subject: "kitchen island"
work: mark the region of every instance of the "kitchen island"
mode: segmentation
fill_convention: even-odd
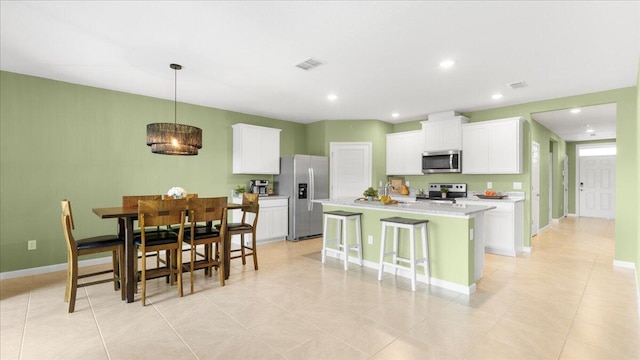
[[[362,233],[364,266],[378,269],[379,263],[381,236],[381,218],[397,216],[429,220],[428,228],[430,263],[430,277],[429,281],[432,285],[467,294],[475,292],[475,282],[482,277],[484,262],[484,248],[483,237],[484,213],[495,207],[483,205],[453,204],[409,201],[386,205],[378,201],[363,201],[352,198],[315,200],[323,205],[323,211],[344,210],[362,212]],[[427,282],[424,273],[419,268],[418,281]],[[398,276],[409,277],[408,267],[406,271],[398,271]],[[349,227],[349,238],[354,239],[353,229]],[[416,252],[421,253],[421,246],[418,241]],[[335,230],[331,228],[333,221],[327,231],[332,234]],[[401,232],[401,236],[408,236],[408,232]],[[351,262],[357,263],[356,258],[350,258]],[[400,253],[405,255],[401,245]]]

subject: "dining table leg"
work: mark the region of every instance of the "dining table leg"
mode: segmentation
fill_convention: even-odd
[[[129,217],[119,219],[121,224],[124,223],[125,243],[125,264],[126,286],[126,300],[128,304],[134,301],[135,288],[137,285],[134,272],[135,270],[134,261],[137,261],[137,253],[134,242],[134,231],[133,227],[134,219]]]

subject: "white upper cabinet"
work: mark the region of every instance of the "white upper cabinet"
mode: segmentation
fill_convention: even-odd
[[[423,134],[421,130],[411,131],[386,134],[386,175],[423,175],[422,168]]]
[[[465,124],[462,127],[462,159],[463,163],[462,170],[463,174],[521,174],[523,170],[523,125],[524,119],[520,117],[502,119]]]
[[[280,135],[281,129],[270,128],[239,123],[233,125],[233,174],[279,174],[280,148]]]
[[[462,148],[462,136],[461,138],[462,124],[468,123],[468,118],[461,116],[456,116],[449,119],[425,121],[421,122],[424,139],[423,150],[428,151],[459,150]]]

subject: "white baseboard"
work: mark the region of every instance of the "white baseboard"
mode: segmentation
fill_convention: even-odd
[[[624,261],[614,260],[613,262],[613,266],[615,267],[626,268],[635,270],[636,268],[636,266],[634,262],[628,262]]]
[[[449,290],[468,295],[473,294],[476,290],[476,284],[474,283],[469,286],[459,284],[436,278],[432,276],[428,282],[425,275],[421,274],[416,274],[416,281],[428,284]],[[363,261],[363,266],[377,270],[379,269],[379,263],[366,260]],[[410,279],[412,273],[408,270],[399,269],[396,276],[398,276]],[[349,266],[358,265],[359,261],[355,256],[349,256]],[[337,254],[333,253],[329,253],[325,256],[332,258],[338,259],[342,258]],[[395,269],[386,268],[384,273],[393,273]]]
[[[36,275],[59,271],[66,271],[67,267],[66,261],[65,263],[33,268],[19,270],[0,273],[0,280]],[[79,267],[97,265],[105,264],[107,263],[111,264],[112,260],[110,256],[100,258],[84,260],[79,261]]]
[[[525,253],[531,253],[532,251],[532,247],[523,247],[522,251]]]

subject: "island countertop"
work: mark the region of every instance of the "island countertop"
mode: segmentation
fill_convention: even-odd
[[[459,204],[438,203],[426,201],[402,201],[397,204],[385,204],[379,201],[363,201],[353,197],[343,197],[331,199],[318,199],[313,201],[325,205],[329,205],[345,207],[362,208],[370,208],[381,210],[396,212],[424,214],[457,217],[468,217],[484,211],[495,209],[494,206],[481,205]]]

